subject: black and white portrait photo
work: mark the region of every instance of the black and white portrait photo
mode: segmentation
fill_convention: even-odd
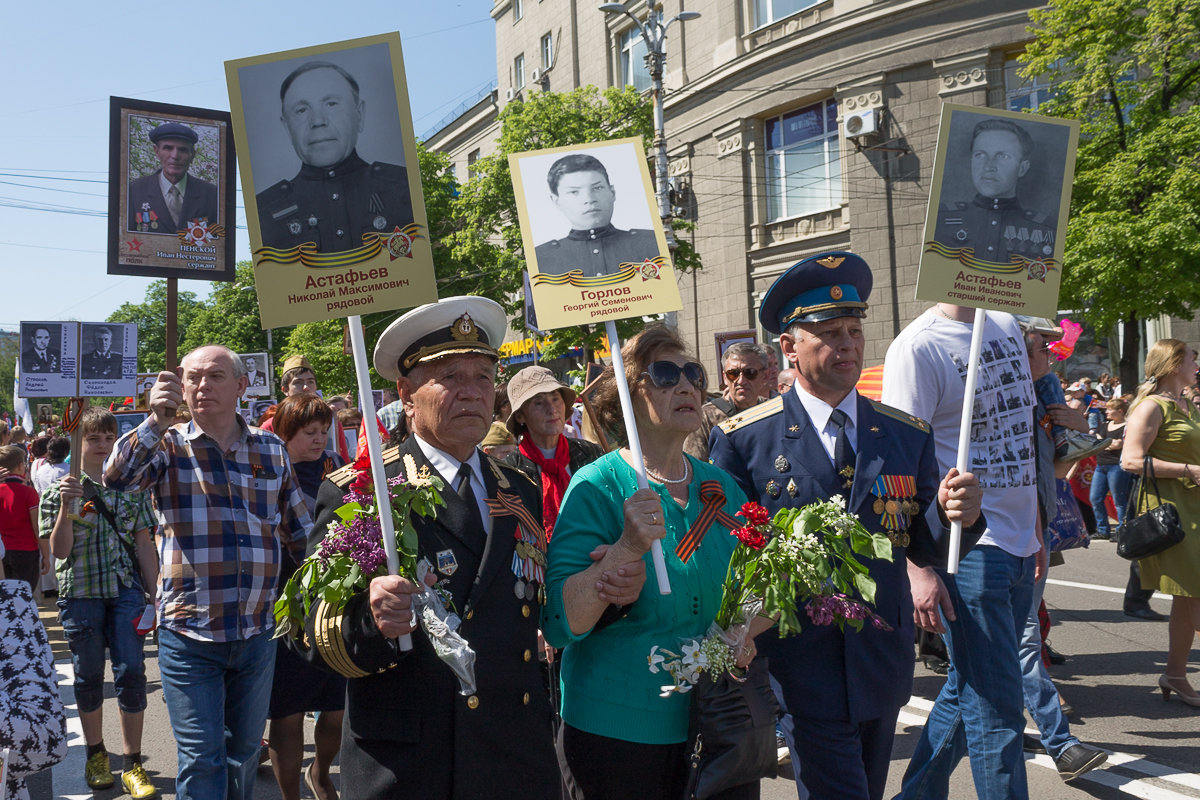
[[[61,349],[62,325],[58,323],[23,323],[21,333],[22,346],[21,355],[21,370],[23,374],[42,374],[59,373],[61,369],[62,354]]]
[[[401,118],[389,45],[379,43],[329,50],[313,55],[244,65],[237,68],[261,245],[286,250],[309,243],[322,253],[350,250],[364,246],[363,233],[386,234],[414,222],[405,140],[413,135]]]
[[[998,116],[957,110],[952,114],[944,160],[933,240],[952,250],[969,249],[976,260],[998,264],[1011,264],[1013,255],[1030,260],[1048,259],[1063,251],[1058,236],[1061,201],[1068,176],[1064,170],[1071,132],[1067,127],[1014,118],[1019,115]]]
[[[118,438],[135,429],[148,417],[148,412],[142,411],[136,411],[132,412],[118,412],[114,414],[117,420],[118,432]]]
[[[120,326],[115,325],[84,323],[82,327],[82,340],[80,375],[81,379],[112,380],[121,378],[123,373],[122,342],[115,340],[114,334],[120,332]]]
[[[618,272],[621,263],[641,263],[661,255],[655,229],[656,218],[638,163],[636,148],[627,144],[586,146],[574,151],[530,155],[519,161],[524,197],[517,200],[526,204],[532,235],[536,244],[534,260],[537,272],[544,275],[561,275],[578,269],[585,278]]]
[[[18,394],[22,397],[72,397],[78,394],[78,356],[80,324],[76,322],[34,321],[30,322],[22,321],[20,325],[20,351],[19,358],[20,376]]]
[[[238,354],[244,365],[248,381],[245,396],[250,397],[264,397],[271,394],[271,382],[269,372],[268,354],[264,352],[258,353]]]

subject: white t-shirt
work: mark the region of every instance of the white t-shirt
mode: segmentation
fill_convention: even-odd
[[[1016,556],[1027,556],[1039,550],[1035,530],[1037,507],[1034,446],[1032,429],[1035,400],[1022,333],[1011,314],[988,311],[974,401],[969,466],[983,489],[982,508],[989,524],[979,543],[994,545]],[[885,362],[882,401],[931,423],[940,474],[955,466],[973,324],[953,321],[932,308],[913,321],[890,345]]]

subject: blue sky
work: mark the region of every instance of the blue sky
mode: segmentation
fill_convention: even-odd
[[[0,126],[0,278],[4,286],[0,328],[14,330],[21,320],[102,320],[124,302],[142,300],[150,278],[106,275],[109,96],[117,96],[224,110],[230,108],[223,70],[227,60],[393,31],[401,32],[414,129],[423,134],[464,101],[471,99],[496,76],[495,43],[490,1],[358,0],[352,3],[258,0],[142,5],[68,0],[46,6],[37,3],[9,4],[0,35],[0,69],[7,78],[0,93],[4,124]],[[201,281],[180,281],[180,288],[206,297],[211,284]],[[237,230],[238,260],[249,260],[248,232]],[[240,207],[238,225],[246,225]]]

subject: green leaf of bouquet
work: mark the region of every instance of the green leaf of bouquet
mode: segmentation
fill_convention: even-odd
[[[353,517],[358,513],[364,509],[358,502],[351,502],[339,507],[335,512],[336,516],[348,524],[352,521]]]
[[[893,561],[893,546],[890,540],[886,536],[879,534],[872,534],[872,544],[875,557],[889,561]]]
[[[855,574],[854,579],[855,587],[865,602],[869,604],[873,605],[875,601],[876,584],[874,580],[865,574]],[[857,627],[861,628],[861,624]]]

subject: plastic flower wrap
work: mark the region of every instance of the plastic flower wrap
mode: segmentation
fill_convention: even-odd
[[[784,508],[771,517],[767,509],[756,503],[745,503],[738,515],[748,523],[730,532],[739,542],[731,556],[718,613],[704,638],[683,640],[678,653],[655,645],[648,659],[650,672],[664,671],[673,681],[663,687],[663,696],[692,689],[702,672],[737,674],[736,659],[756,615],[776,619],[781,637],[798,632],[802,626],[798,610],[803,603],[810,624],[847,626],[859,631],[867,621],[878,629],[891,629],[872,609],[876,585],[860,557],[893,560],[892,544],[885,535],[868,532],[856,517],[848,513],[840,495],[799,508]]]
[[[313,555],[306,558],[281,591],[275,605],[276,638],[302,631],[305,619],[317,599],[334,606],[344,605],[352,596],[366,589],[373,578],[388,574],[387,559],[383,545],[380,508],[373,493],[373,483],[369,469],[359,472],[343,499],[347,502],[335,512],[338,519],[332,522]],[[425,466],[418,470],[411,455],[404,456],[405,474],[387,480],[400,574],[423,589],[412,597],[414,612],[438,656],[457,674],[462,694],[475,693],[474,665],[475,654],[457,630],[462,621],[423,580],[430,567],[423,559],[418,561],[418,537],[410,516],[435,517],[437,506],[445,505],[439,493],[444,483]]]

